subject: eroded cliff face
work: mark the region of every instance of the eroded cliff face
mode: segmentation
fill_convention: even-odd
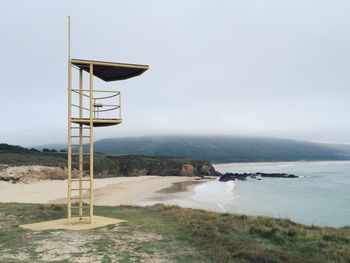
[[[204,164],[200,163],[196,165],[190,164],[183,164],[179,175],[182,176],[214,176],[215,174],[215,170],[211,164],[203,163]]]
[[[190,164],[184,164],[181,169],[180,174],[182,176],[193,176],[197,175],[194,173],[196,172],[194,166]]]

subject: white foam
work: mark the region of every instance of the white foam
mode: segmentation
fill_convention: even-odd
[[[235,181],[230,181],[226,182],[226,183],[228,187],[228,190],[229,192],[233,192],[236,185],[234,182]]]

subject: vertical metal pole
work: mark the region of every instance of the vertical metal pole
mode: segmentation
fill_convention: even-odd
[[[93,223],[93,166],[93,159],[94,155],[93,150],[94,152],[93,145],[93,113],[94,115],[93,108],[93,64],[90,64],[90,223]]]
[[[122,118],[121,115],[121,93],[119,90],[119,118],[121,119]]]
[[[81,218],[83,215],[83,200],[82,202],[83,192],[82,190],[83,186],[83,180],[82,182],[83,176],[83,127],[81,123],[79,126],[79,217]],[[79,75],[79,118],[83,118],[83,70],[81,69],[80,68]]]
[[[96,114],[95,109],[96,111],[95,107],[93,107],[94,113],[93,118],[96,118]],[[95,105],[96,104],[96,100],[94,98],[93,100],[93,104]]]
[[[72,88],[72,70],[70,54],[70,16],[68,16],[68,154],[68,185],[67,216],[68,224],[72,223],[71,222],[71,179],[72,161],[71,151],[72,153],[71,145],[72,147],[71,138],[71,128],[72,100],[71,96]]]

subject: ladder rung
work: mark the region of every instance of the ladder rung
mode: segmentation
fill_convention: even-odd
[[[80,154],[78,153],[70,153],[73,155],[78,156]],[[90,153],[80,153],[83,155],[90,155]]]
[[[78,188],[74,188],[72,189],[71,190],[71,191],[84,190],[90,190],[90,188],[84,188],[80,189]]]
[[[76,180],[71,179],[72,182],[80,182],[80,180],[76,179]],[[82,181],[81,179],[82,182],[89,181],[89,179],[83,179]]]
[[[72,209],[81,208],[78,206],[71,206]],[[86,208],[90,206],[87,205],[83,205],[82,208]]]
[[[74,136],[76,135],[70,137],[75,138],[81,138],[79,137],[86,138],[90,138],[90,136]]]
[[[75,181],[79,182],[80,180],[81,179],[71,179],[71,181]],[[91,179],[82,179],[81,181],[89,181]]]

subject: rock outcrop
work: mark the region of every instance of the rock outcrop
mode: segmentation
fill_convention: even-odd
[[[21,182],[24,183],[28,183],[41,180],[45,180],[49,179],[54,180],[62,180],[67,178],[67,174],[66,170],[58,167],[52,167],[35,165],[17,166],[10,166],[2,165],[0,172],[0,181],[5,181],[13,183],[17,183]],[[76,171],[73,172],[74,176],[76,176]]]
[[[226,173],[223,175],[221,175],[219,181],[225,182],[233,180],[231,181],[241,180],[239,181],[247,180],[247,178],[253,178],[259,180],[262,178],[268,178],[266,177],[275,178],[296,178],[300,177],[292,174],[280,173],[264,173],[258,172],[260,173]]]

